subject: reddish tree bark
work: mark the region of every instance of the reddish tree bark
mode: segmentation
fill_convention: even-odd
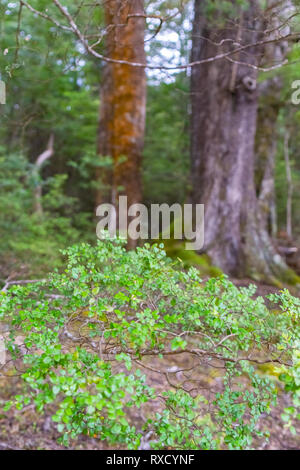
[[[96,195],[96,203],[111,202],[117,206],[119,195],[126,195],[128,199],[128,206],[141,201],[141,162],[144,140],[146,95],[146,75],[144,69],[122,64],[105,63],[101,93],[99,133],[98,138],[98,152],[101,157],[112,157],[112,169],[99,168],[98,173],[99,188]],[[130,15],[143,14],[143,0],[133,0],[129,1],[117,0],[106,0],[104,4],[107,33],[106,38],[107,55],[114,59],[145,63],[144,37],[145,21],[143,17],[131,17]],[[135,245],[132,240],[129,245]]]

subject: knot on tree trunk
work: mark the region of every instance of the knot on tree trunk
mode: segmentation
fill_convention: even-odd
[[[243,76],[242,82],[247,91],[255,91],[256,89],[257,84],[256,79],[249,76],[245,76],[244,78]]]

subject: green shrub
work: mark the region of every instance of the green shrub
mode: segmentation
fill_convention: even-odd
[[[25,276],[47,273],[50,269],[62,265],[62,257],[59,250],[65,248],[79,239],[84,230],[88,226],[85,212],[79,215],[76,209],[76,199],[64,194],[64,186],[67,175],[59,174],[43,181],[34,174],[33,167],[24,156],[18,154],[2,155],[4,149],[0,149],[0,257],[1,261],[0,268],[0,278],[4,279],[13,273]],[[43,185],[43,195],[42,199],[43,215],[35,214],[34,205],[34,189],[37,184]]]
[[[64,445],[82,433],[108,441],[111,446],[120,445],[131,449],[141,447],[147,438],[153,448],[200,449],[250,449],[255,436],[267,439],[267,434],[259,431],[258,423],[262,415],[270,412],[272,404],[276,402],[276,388],[274,383],[259,372],[258,364],[272,364],[277,367],[288,389],[294,394],[295,409],[285,413],[285,420],[292,420],[299,400],[299,324],[300,302],[285,291],[267,301],[280,304],[280,308],[269,310],[261,297],[254,299],[255,287],[237,288],[225,276],[203,283],[194,267],[185,272],[167,258],[162,246],[147,246],[128,253],[119,240],[113,242],[106,240],[93,247],[83,243],[66,250],[68,260],[65,272],[51,274],[47,281],[11,287],[0,296],[0,321],[9,324],[9,333],[5,336],[9,359],[13,359],[24,383],[24,394],[15,396],[5,407],[15,406],[19,409],[32,402],[40,413],[51,412]]]

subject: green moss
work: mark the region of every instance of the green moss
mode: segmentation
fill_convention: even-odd
[[[222,270],[215,266],[213,266],[208,256],[204,254],[200,255],[193,251],[185,249],[185,243],[179,240],[163,240],[166,252],[168,256],[174,259],[178,259],[182,261],[185,268],[188,268],[192,266],[198,268],[202,276],[217,277],[223,274]]]
[[[181,223],[181,233],[185,232],[184,231],[183,220],[174,220],[170,225],[169,229],[170,231],[170,239],[163,239],[162,234],[160,234],[160,239],[155,241],[155,242],[164,244],[165,250],[168,256],[173,259],[179,259],[183,264],[184,268],[195,267],[200,270],[200,275],[204,277],[218,277],[224,274],[221,269],[213,265],[209,257],[205,254],[198,255],[194,250],[185,250],[185,241],[181,240],[175,240],[174,236],[176,225]],[[193,227],[189,227],[190,229]]]
[[[282,368],[278,367],[278,365],[275,365],[271,363],[266,363],[268,364],[261,364],[257,365],[257,370],[261,372],[264,375],[269,377],[273,377],[278,379],[279,375],[283,372]]]
[[[291,286],[298,287],[300,286],[300,278],[293,270],[288,268],[288,269],[279,271],[278,275],[268,276],[253,270],[249,270],[248,275],[249,277],[257,282],[267,282],[276,287],[281,289],[287,286]]]
[[[283,274],[282,279],[283,282],[293,286],[300,286],[300,276],[299,276],[291,269],[289,269]]]

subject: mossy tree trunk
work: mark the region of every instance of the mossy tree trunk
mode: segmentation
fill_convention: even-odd
[[[255,184],[255,145],[258,95],[256,66],[260,63],[263,51],[256,48],[248,48],[246,53],[242,53],[231,56],[235,63],[225,59],[218,60],[193,67],[191,79],[192,106],[191,127],[191,145],[193,192],[194,203],[205,203],[205,244],[204,249],[214,264],[222,268],[226,273],[236,276],[249,276],[256,279],[263,279],[274,282],[278,279],[294,280],[293,274],[276,251],[265,227],[257,198]],[[235,42],[250,44],[260,39],[259,26],[257,19],[259,15],[258,4],[255,0],[250,1],[247,10],[241,13],[238,22],[231,18],[227,21],[214,15],[215,23],[212,18],[205,20],[205,1],[195,0],[195,12],[192,42],[192,60],[197,61],[230,50]],[[238,4],[233,0],[233,7]],[[221,21],[221,28],[217,28]]]
[[[97,176],[99,185],[96,196],[97,205],[103,202],[112,202],[117,208],[119,195],[126,195],[128,199],[128,205],[141,202],[141,161],[144,139],[146,96],[146,75],[144,69],[122,64],[106,63],[104,67],[101,92],[100,117],[98,140],[98,152],[101,157],[112,157],[112,169],[100,167]],[[133,0],[127,3],[120,0],[108,0],[104,3],[106,27],[106,55],[114,59],[145,63],[144,37],[145,19],[141,16],[144,12],[143,5],[143,0]],[[129,245],[135,245],[132,240]]]

